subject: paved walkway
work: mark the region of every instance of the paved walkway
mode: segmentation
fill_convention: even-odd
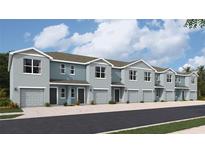
[[[203,126],[201,126],[192,128],[179,131],[172,133],[173,134],[205,134],[205,125]]]
[[[41,117],[47,117],[54,116],[71,115],[84,114],[93,113],[101,113],[108,112],[125,111],[136,110],[149,109],[164,108],[175,107],[190,106],[201,105],[205,105],[205,101],[181,101],[176,102],[164,102],[144,103],[140,103],[120,104],[114,104],[94,105],[74,106],[62,106],[42,107],[33,107],[23,108],[23,115],[19,117],[16,118],[19,119],[30,118]]]

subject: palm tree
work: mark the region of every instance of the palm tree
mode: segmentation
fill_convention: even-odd
[[[183,67],[183,72],[187,73],[191,73],[192,71],[191,67],[189,66],[187,67]]]

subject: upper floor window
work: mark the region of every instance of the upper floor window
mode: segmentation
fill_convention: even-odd
[[[171,82],[172,79],[172,75],[171,74],[167,74],[167,82]]]
[[[193,75],[191,78],[191,83],[194,84],[195,82],[195,77]]]
[[[105,78],[105,67],[104,67],[99,66],[95,67],[95,77],[98,78]]]
[[[75,67],[72,65],[71,64],[70,73],[71,75],[75,75]]]
[[[60,72],[61,74],[65,74],[65,64],[61,64],[60,67]]]
[[[151,72],[144,72],[144,80],[147,81],[151,81]]]
[[[40,60],[30,59],[24,59],[23,62],[23,68],[24,66],[23,71],[25,73],[36,74],[40,74],[41,70],[41,61]]]
[[[65,88],[62,88],[61,91],[61,98],[65,98]]]
[[[134,70],[129,70],[129,80],[136,80],[136,76],[137,72]]]
[[[180,83],[181,82],[181,78],[180,77],[176,77],[175,79],[176,83]]]
[[[71,90],[71,98],[74,98],[75,96],[75,89],[73,87]]]

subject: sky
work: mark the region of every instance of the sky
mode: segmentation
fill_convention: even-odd
[[[205,65],[205,33],[204,29],[189,29],[183,26],[186,20],[127,20],[72,20],[68,19],[64,20],[21,20],[18,19],[14,20],[0,20],[0,52],[7,52],[30,47],[34,47],[44,52],[51,51],[66,52],[76,54],[92,56],[117,60],[130,61],[142,59],[155,66],[169,67],[181,71],[185,67],[189,66],[195,68],[201,65]]]

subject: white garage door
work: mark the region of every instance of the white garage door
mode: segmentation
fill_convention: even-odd
[[[154,101],[153,98],[153,94],[151,90],[149,91],[143,91],[143,101],[146,102],[153,102]]]
[[[45,102],[44,101],[44,89],[21,89],[21,96],[20,94],[21,106],[24,107],[28,107],[39,106],[43,106]]]
[[[166,91],[166,101],[174,101],[175,100],[174,97],[174,92],[170,91]]]
[[[190,100],[196,100],[197,97],[197,93],[193,91],[191,91],[190,94]]]
[[[106,90],[94,90],[94,99],[97,104],[103,104],[108,103],[109,99],[108,101],[108,91]]]
[[[138,102],[138,91],[132,90],[134,91],[128,91],[128,99],[130,103],[134,103]]]

